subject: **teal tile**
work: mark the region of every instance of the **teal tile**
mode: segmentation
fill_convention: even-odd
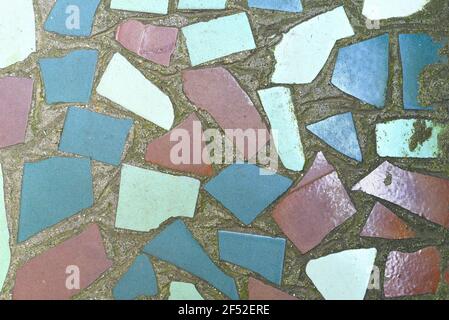
[[[11,258],[11,253],[9,241],[10,241],[10,235],[8,225],[5,203],[4,185],[3,178],[2,166],[0,163],[0,291],[2,290],[5,280],[7,276],[10,264]]]
[[[295,13],[299,13],[303,11],[301,0],[248,0],[248,6],[253,8],[257,8],[271,10],[283,11]]]

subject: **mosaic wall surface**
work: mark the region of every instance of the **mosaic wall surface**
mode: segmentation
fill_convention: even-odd
[[[447,0],[365,0],[323,1],[313,0],[0,0],[0,299],[256,299],[446,299],[449,295],[449,260],[449,150],[448,145],[449,67],[448,62],[449,4]]]

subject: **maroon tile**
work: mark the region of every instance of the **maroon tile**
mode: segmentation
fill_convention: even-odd
[[[156,26],[150,25],[145,25],[136,20],[129,20],[119,25],[116,34],[116,40],[127,49],[153,62],[166,66],[170,65],[171,58],[176,48],[178,29],[171,27]]]
[[[356,213],[356,210],[349,196],[339,178],[335,170],[327,161],[321,152],[318,154],[312,167],[301,182],[274,208],[273,215],[275,220],[282,230],[302,253],[306,253],[321,243],[321,242],[329,233]]]
[[[33,93],[33,80],[28,78],[6,77],[0,79],[0,148],[10,146],[24,142]]]
[[[376,203],[370,214],[370,215],[360,235],[366,237],[382,238],[387,239],[396,240],[407,239],[412,238],[416,236],[415,232],[402,220],[399,218],[391,211],[380,203]]]
[[[250,277],[248,284],[248,289],[249,295],[248,300],[260,300],[258,301],[265,300],[297,300],[299,299],[286,293],[278,289],[264,283],[254,278]]]
[[[145,158],[147,162],[178,171],[191,173],[202,176],[212,176],[214,172],[209,159],[202,159],[202,151],[207,149],[202,137],[203,133],[201,123],[197,116],[193,113],[178,126],[165,135],[152,141],[148,146]],[[190,156],[186,157],[186,163],[177,164],[176,165],[171,157],[171,153],[179,142],[180,137],[176,134],[186,134],[187,132],[190,139],[189,150],[185,150],[182,152],[189,152]],[[195,153],[197,156],[193,157]]]
[[[195,70],[188,70],[183,72],[183,85],[185,94],[192,103],[198,107],[210,113],[221,128],[231,130],[240,129],[244,131],[237,133],[238,140],[245,138],[245,131],[249,129],[254,133],[255,141],[249,146],[246,139],[246,144],[237,147],[244,155],[247,160],[256,155],[258,150],[265,146],[270,137],[267,133],[267,128],[261,117],[250,98],[230,72],[220,67]],[[258,130],[263,130],[261,135],[257,136]]]
[[[449,180],[413,172],[406,171],[387,162],[385,162],[357,184],[353,189],[355,191],[361,191],[393,203],[402,207],[428,220],[446,227],[449,225]]]
[[[99,229],[95,223],[87,227],[87,229],[80,234],[68,240],[31,259],[17,270],[15,286],[13,290],[13,299],[18,300],[65,300],[70,298],[89,286],[97,279],[108,269],[112,266],[112,262],[107,257]],[[68,289],[66,284],[68,277],[70,285],[70,276],[74,274],[70,268],[75,265],[79,270],[79,289]]]
[[[429,247],[414,253],[406,253],[394,251],[389,254],[385,269],[384,292],[385,296],[390,298],[394,297],[409,296],[427,294],[434,294],[437,290],[440,280],[440,252],[434,247]]]

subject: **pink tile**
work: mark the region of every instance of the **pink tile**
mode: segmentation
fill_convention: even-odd
[[[266,284],[254,278],[250,277],[248,284],[248,291],[249,295],[248,300],[262,301],[263,300],[297,300],[299,299],[286,293],[276,288]]]

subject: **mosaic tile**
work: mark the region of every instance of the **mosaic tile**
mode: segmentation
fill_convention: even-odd
[[[385,106],[385,102],[389,75],[389,36],[388,34],[360,42],[340,49],[338,54],[336,66],[333,73],[332,84],[344,92],[357,98],[364,102],[375,106],[381,108]]]
[[[281,159],[284,166],[288,169],[294,171],[303,171],[305,163],[305,157],[297,120],[295,113],[295,108],[293,103],[290,89],[285,87],[275,87],[258,91],[258,93],[266,114],[270,121],[272,133],[277,152]]]
[[[309,262],[306,267],[306,272],[308,276],[319,291],[326,300],[363,300],[367,289],[377,252],[375,248],[369,249],[360,249],[344,251],[326,256]]]
[[[86,159],[55,157],[33,163],[25,163],[23,174],[22,190],[19,223],[18,242],[24,241],[45,229],[56,224],[65,219],[83,210],[92,206],[94,202],[93,195],[93,185],[90,160]]]
[[[201,123],[197,116],[193,113],[184,120],[174,129],[165,135],[150,142],[146,151],[145,160],[150,163],[174,170],[208,177],[213,175],[214,171],[209,156],[204,156],[203,151],[207,149],[206,145],[202,139],[203,132]],[[181,152],[181,160],[174,161],[172,153],[177,151]],[[201,159],[197,159],[197,151]]]
[[[246,13],[240,13],[227,16],[221,17],[205,22],[196,23],[182,28],[183,35],[184,35],[192,66],[196,66],[216,59],[228,56],[232,54],[255,49],[256,47],[251,28]]]
[[[193,217],[195,212],[200,185],[200,181],[189,177],[177,176],[167,174],[160,172],[148,170],[128,165],[123,165],[121,175],[119,198],[115,226],[119,228],[143,232],[147,232],[153,229],[158,228],[160,224],[172,217]]]
[[[2,290],[4,283],[8,273],[9,267],[11,260],[11,253],[9,241],[10,241],[10,237],[7,218],[5,199],[4,188],[4,183],[2,166],[0,163],[0,291]]]
[[[236,148],[244,155],[245,159],[250,159],[256,155],[258,150],[265,146],[269,138],[265,134],[261,135],[257,134],[252,144],[245,140],[245,132],[249,129],[254,132],[267,132],[268,130],[259,113],[248,95],[242,88],[232,74],[227,70],[221,67],[209,68],[184,71],[182,75],[184,92],[189,100],[197,107],[208,112],[223,130],[232,130],[232,137],[229,133],[227,136],[230,140],[243,141],[242,144],[236,144]],[[240,128],[243,132],[234,131]]]
[[[67,114],[63,132],[60,141],[59,150],[63,152],[72,153],[92,158],[92,159],[116,166],[120,164],[125,145],[128,135],[133,123],[131,119],[119,119],[111,117],[80,108],[70,107]]]
[[[273,215],[274,219],[284,233],[303,254],[318,246],[329,233],[347,220],[357,212],[340,180],[336,171],[327,161],[321,151],[317,156],[311,168],[302,180],[275,207],[273,211]]]
[[[275,51],[276,66],[272,78],[273,83],[303,84],[311,83],[318,75],[326,63],[331,52],[337,40],[354,35],[354,32],[343,7],[339,7],[333,10],[317,16],[293,28],[284,35],[281,42],[276,46]]]
[[[249,164],[235,164],[228,167],[204,186],[205,190],[222,204],[236,216],[240,221],[246,225],[250,224],[271,204],[285,192],[288,190],[292,183],[290,179],[285,177],[265,170],[255,165]]]
[[[292,12],[295,13],[299,13],[303,11],[301,0],[248,0],[249,7],[256,8],[271,10]]]
[[[179,0],[178,5],[178,9],[183,10],[198,10],[217,9],[225,9],[227,0]]]
[[[401,219],[396,216],[393,212],[381,204],[377,202],[373,208],[365,225],[360,235],[364,237],[370,237],[388,239],[393,240],[397,240],[414,238],[416,235],[414,231]]]
[[[98,57],[98,51],[94,50],[75,50],[63,57],[53,58],[45,58],[39,60],[42,78],[45,90],[45,99],[48,104],[65,103],[89,103],[91,97]]]
[[[169,0],[111,0],[111,9],[122,10],[130,11],[135,12],[154,13],[159,14],[167,14],[169,6]]]
[[[151,296],[155,296],[158,292],[158,288],[156,276],[152,263],[146,255],[139,255],[134,261],[132,265],[120,279],[117,283],[113,290],[113,295],[116,300],[132,300],[144,296],[148,297]]]
[[[388,257],[385,268],[384,293],[386,297],[391,298],[427,294],[435,294],[440,281],[440,266],[441,258],[438,249],[434,247],[428,247],[413,253],[406,253],[395,251],[391,252]]]
[[[36,31],[33,2],[30,0],[18,0],[14,1],[0,1],[0,68],[4,68],[26,59],[32,53],[36,51]]]
[[[439,63],[448,63],[448,57],[440,55],[440,51],[447,43],[447,39],[439,42],[434,40],[432,37],[426,34],[399,34],[399,40],[403,74],[403,90],[404,108],[408,110],[425,110],[427,106],[422,106],[418,98],[419,94],[419,83],[420,75],[428,65]]]
[[[361,191],[381,199],[388,201],[408,210],[417,215],[437,224],[447,227],[449,226],[449,180],[444,179],[432,176],[404,170],[386,161],[353,187],[352,191]]]
[[[197,290],[195,286],[195,285],[189,283],[177,282],[171,282],[170,285],[170,295],[168,300],[187,300],[191,301],[196,300],[204,300],[204,299]]]
[[[254,278],[250,277],[248,283],[248,294],[249,292],[248,300],[258,301],[265,300],[298,300],[297,298],[286,293],[278,289],[266,284],[261,281]]]
[[[172,103],[169,97],[155,85],[150,81],[124,57],[120,54],[116,53],[109,63],[96,90],[101,95],[118,104],[128,110],[149,121],[150,121],[164,129],[168,130],[172,127],[174,120],[174,112]]]
[[[116,40],[127,49],[148,60],[164,66],[169,66],[173,53],[175,52],[178,35],[178,28],[146,25],[136,20],[128,20],[128,21],[121,23],[117,29],[116,36]]]
[[[409,158],[436,158],[441,155],[439,143],[439,137],[445,127],[429,120],[405,119],[400,119],[378,124],[376,124],[376,136],[377,154],[382,157]]]
[[[280,285],[282,280],[285,252],[286,240],[282,238],[274,238],[260,235],[225,231],[218,231],[218,237],[220,260],[228,262],[250,270],[262,276],[273,283]]]
[[[25,142],[25,138],[28,122],[28,118],[32,102],[33,94],[33,80],[28,78],[6,77],[0,79],[0,148],[2,148],[18,144]]]
[[[397,0],[393,1],[385,0],[365,0],[363,8],[363,15],[368,18],[372,20],[379,20],[392,18],[397,17],[406,17],[411,15],[423,9],[424,7],[431,0]]]
[[[106,254],[101,234],[97,225],[91,224],[81,233],[55,246],[31,259],[21,266],[17,270],[15,285],[13,291],[13,299],[18,300],[66,300],[71,298],[77,294],[83,289],[87,288],[113,265]]]
[[[57,0],[46,20],[44,27],[46,31],[53,32],[63,35],[72,36],[82,36],[86,37],[91,35],[95,14],[100,3],[100,0],[91,0],[87,1],[83,0]]]
[[[234,279],[229,276],[216,266],[187,228],[183,221],[177,219],[149,242],[144,248],[144,252],[160,259],[168,262],[196,276],[201,278],[210,284],[230,298],[235,300],[239,299],[237,288]]]
[[[307,129],[337,151],[359,162],[363,161],[363,158],[358,139],[357,131],[355,125],[352,113],[351,112],[333,116],[316,123],[307,126]]]

